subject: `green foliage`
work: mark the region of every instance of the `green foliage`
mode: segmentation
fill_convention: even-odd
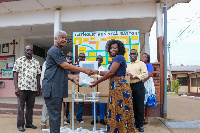
[[[167,95],[174,96],[178,96],[178,93],[172,93],[174,92],[170,93],[167,93]]]
[[[180,89],[181,84],[179,83],[179,79],[175,80],[173,80],[172,83],[172,87],[177,94],[179,87]]]
[[[171,92],[171,90],[170,85],[167,85],[167,92]]]

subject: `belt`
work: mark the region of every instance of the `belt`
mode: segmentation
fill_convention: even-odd
[[[142,80],[135,83],[129,83],[131,84],[135,84],[133,85],[138,84],[144,82],[142,81]]]

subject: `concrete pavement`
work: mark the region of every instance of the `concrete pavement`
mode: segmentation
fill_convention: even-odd
[[[174,125],[177,122],[191,121],[195,121],[200,120],[200,100],[190,99],[180,97],[176,96],[168,96],[168,104],[167,109],[168,115],[168,119],[163,119],[159,117],[150,117],[149,119],[149,123],[148,125],[144,125],[145,131],[147,133],[198,133],[200,132],[200,128],[171,128],[166,126],[166,122],[175,122]],[[0,133],[20,133],[17,128],[16,126],[17,116],[14,114],[0,114]],[[26,129],[25,127],[25,132],[28,133],[43,133],[40,129],[40,127],[41,115],[34,115],[33,118],[33,124],[39,128],[35,129]],[[90,123],[92,119],[91,120],[91,116],[83,116],[83,120],[86,122],[84,124],[76,123],[76,120],[75,123],[75,129],[82,127],[85,129],[90,129],[88,130],[92,131],[93,127]],[[18,104],[16,98],[0,98],[0,103]],[[38,105],[42,105],[42,97],[37,97],[35,103]],[[97,129],[100,128],[104,128],[106,127],[97,123]],[[6,110],[11,110],[10,108],[2,108]],[[39,109],[38,107],[37,111],[41,111],[40,107]],[[1,106],[0,110],[2,110]]]

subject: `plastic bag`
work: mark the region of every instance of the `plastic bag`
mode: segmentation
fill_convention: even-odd
[[[92,84],[90,83],[94,81],[94,80],[95,79],[91,78],[86,74],[81,72],[79,75],[80,79],[79,77],[79,85],[81,85],[83,87],[90,87],[88,86]]]

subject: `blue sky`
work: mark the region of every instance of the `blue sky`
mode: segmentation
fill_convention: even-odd
[[[171,59],[171,64],[174,65],[182,65],[180,64],[187,65],[200,65],[200,9],[199,4],[200,6],[200,0],[191,0],[191,3],[177,4],[175,6],[168,10],[167,14],[168,24],[168,36],[167,41],[171,43],[170,51]],[[150,33],[150,38],[149,42],[150,44],[150,48],[151,62],[157,62],[157,53],[156,28],[156,24],[154,23]]]

